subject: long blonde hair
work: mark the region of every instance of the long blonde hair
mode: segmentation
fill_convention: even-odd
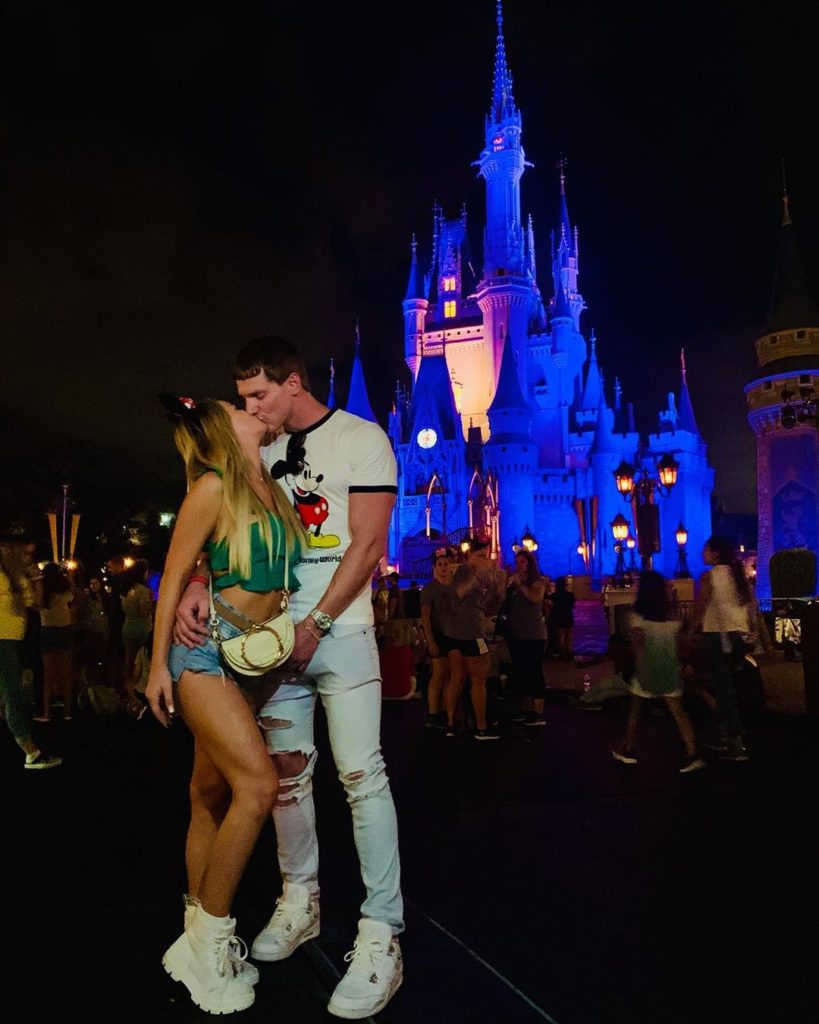
[[[213,536],[215,542],[226,540],[229,552],[229,569],[245,579],[251,575],[251,526],[254,521],[258,523],[260,535],[267,551],[269,565],[285,553],[283,539],[291,559],[295,559],[306,538],[301,522],[283,490],[263,466],[262,474],[271,494],[274,514],[278,521],[275,541],[268,510],[247,480],[248,460],[235,434],[228,413],[218,401],[206,399],[197,403],[195,415],[182,418],[175,428],[174,441],[184,461],[189,489],[204,472],[215,469],[222,479],[223,489],[220,510]]]
[[[30,588],[27,582],[27,561],[24,545],[20,541],[0,541],[0,571],[8,580],[11,603],[14,614],[21,618],[25,616],[27,607],[31,604]]]

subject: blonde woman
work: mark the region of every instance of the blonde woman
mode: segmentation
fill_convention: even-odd
[[[221,660],[213,638],[193,648],[171,643],[176,607],[204,549],[208,554],[219,632],[224,640],[274,616],[281,607],[283,590],[298,586],[292,571],[285,580],[286,552],[290,567],[299,560],[302,531],[292,507],[261,462],[259,447],[269,427],[226,401],[178,399],[163,394],[162,401],[176,425],[175,442],[185,463],[189,491],[181,506],[166,561],[155,614],[153,650],[146,696],[157,720],[167,727],[178,712],[194,735],[195,749],[191,788],[191,818],[186,845],[188,881],[184,932],[165,953],[163,964],[170,975],[185,984],[197,1006],[216,1015],[244,1009],[253,1004],[258,971],[244,961],[231,912],[233,896],[260,831],[271,812],[278,790],[278,778],[255,719],[253,703],[266,699],[270,691],[247,692],[253,680],[234,678]]]

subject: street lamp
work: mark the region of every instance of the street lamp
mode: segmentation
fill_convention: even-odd
[[[614,574],[614,580],[615,586],[623,587],[626,568],[623,553],[624,545],[629,534],[629,522],[625,519],[621,513],[618,513],[610,524],[615,542],[614,549],[616,553],[617,557]]]
[[[675,571],[675,578],[690,578],[690,573],[687,561],[686,548],[688,537],[688,532],[681,521],[675,533],[675,537],[678,547],[678,559]]]
[[[633,575],[637,572],[637,568],[635,560],[635,555],[636,539],[629,533],[626,539],[626,546],[629,552],[629,559],[628,572],[629,576],[633,578]]]
[[[781,392],[781,397],[784,404],[780,416],[781,425],[786,429],[790,430],[799,425],[812,424],[819,429],[819,412],[815,391],[809,386],[799,386],[799,402],[793,402],[797,397],[796,392],[785,388]]]
[[[521,538],[521,546],[528,552],[532,553],[538,549],[538,544],[534,536],[527,525]]]
[[[642,445],[638,446],[636,467],[624,459],[613,472],[617,489],[625,501],[635,503],[636,530],[643,569],[651,569],[653,554],[660,550],[659,511],[656,502],[656,496],[667,497],[677,482],[680,464],[669,451],[658,458],[654,457],[654,467],[649,467]]]

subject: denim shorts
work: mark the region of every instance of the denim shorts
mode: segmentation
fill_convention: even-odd
[[[177,682],[184,671],[214,675],[223,675],[236,680],[238,675],[227,667],[213,638],[209,636],[204,644],[198,644],[192,649],[180,644],[173,644],[170,649],[168,661],[169,670],[173,681]],[[219,632],[223,639],[230,639],[244,631],[217,615]]]

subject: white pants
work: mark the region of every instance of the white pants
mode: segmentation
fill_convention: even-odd
[[[326,716],[332,754],[352,812],[354,836],[366,897],[361,909],[361,915],[390,925],[396,934],[404,930],[396,815],[380,745],[381,678],[374,627],[339,627],[321,641],[305,675],[283,683],[257,716],[272,754],[302,754],[307,763],[296,777],[280,777],[280,791],[273,815],[277,835],[279,863],[284,880],[318,892],[318,848],[311,777],[315,766],[314,717],[317,693],[321,698]]]

